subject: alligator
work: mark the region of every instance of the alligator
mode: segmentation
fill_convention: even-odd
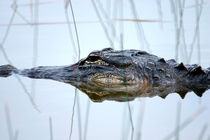
[[[180,63],[177,63],[174,59],[166,60],[165,59],[141,50],[114,50],[111,48],[106,48],[99,51],[92,51],[87,57],[80,60],[74,64],[66,66],[40,66],[33,68],[20,70],[11,65],[4,65],[0,66],[0,77],[7,77],[13,74],[17,74],[31,78],[40,79],[49,79],[70,84],[87,94],[92,101],[97,102],[101,102],[105,100],[125,101],[129,101],[133,100],[137,97],[149,97],[158,96],[165,98],[170,93],[178,93],[182,99],[188,92],[192,91],[200,96],[208,89],[210,88],[210,68],[204,69],[200,66],[196,64],[192,65]]]

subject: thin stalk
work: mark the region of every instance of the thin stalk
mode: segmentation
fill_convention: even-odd
[[[193,121],[201,114],[205,111],[207,107],[205,106],[204,106],[200,108],[187,119],[179,126],[179,132],[180,132],[186,127]],[[173,137],[175,136],[177,129],[177,128],[174,130],[165,137],[164,140],[169,140]]]
[[[24,84],[18,75],[14,75],[18,81],[18,82],[21,86],[24,91],[28,97],[34,109],[40,113],[41,113],[41,112],[35,102],[33,98],[26,88]]]
[[[122,127],[121,138],[119,139],[124,140],[125,140],[126,128],[126,121],[127,123],[126,119],[127,121],[126,115],[127,117],[127,109],[126,104],[124,104],[123,115],[122,122],[123,120],[122,125]],[[119,31],[120,29],[120,46],[121,50],[124,50],[124,23],[122,22],[120,22]],[[120,18],[124,19],[123,18],[124,16],[124,12],[123,5],[124,1],[122,0],[120,0],[120,5],[119,3],[120,11]],[[116,12],[116,7],[115,10],[114,14],[118,12]]]
[[[5,113],[7,125],[8,128],[9,140],[13,140],[13,135],[14,137],[13,133],[13,130],[12,125],[10,113],[9,109],[8,104],[5,104]]]
[[[102,4],[99,0],[96,0],[97,4],[98,2],[98,8],[99,6],[98,10],[99,8],[101,12],[105,18],[108,22],[104,22],[108,24],[106,25],[109,26],[110,30],[112,33],[112,39],[113,37],[114,38],[116,33],[115,30],[114,26],[112,22],[113,22],[109,16],[109,14],[107,14]],[[112,42],[114,42],[113,39],[112,40]]]
[[[19,134],[17,129],[15,132],[15,134],[13,134],[12,122],[11,119],[9,107],[7,103],[5,105],[5,113],[7,125],[8,128],[9,140],[18,140],[18,134]]]
[[[198,55],[198,62],[200,65],[200,29],[198,29],[197,34],[197,41]],[[200,16],[200,11],[198,10],[202,10],[202,5],[198,7],[198,6],[196,8],[196,15],[197,17]],[[196,1],[196,6],[197,4],[198,5],[198,1]],[[201,1],[202,3],[204,2],[202,1]],[[199,22],[198,21],[198,23],[199,23]],[[198,26],[198,28],[199,28],[199,27]]]
[[[184,45],[183,49],[185,58],[184,56],[184,58],[187,63],[187,60],[188,54],[187,47],[185,37],[185,31],[184,26],[182,29],[181,27],[182,37],[183,47]]]
[[[129,117],[131,128],[131,140],[133,140],[134,132],[134,127],[132,115],[130,104],[128,100],[128,93],[126,93],[127,102],[127,106],[129,111]],[[121,50],[125,49],[124,48],[124,41],[122,40],[124,40],[123,36],[124,30],[124,25],[122,22],[120,26],[120,31],[121,33],[120,34]],[[122,19],[124,15],[123,13],[123,9],[121,9],[120,15]],[[121,5],[122,7],[120,7],[123,8],[123,6],[122,2]],[[126,85],[126,81],[125,79],[125,83]],[[125,59],[121,60],[124,61],[124,60]]]
[[[178,102],[177,105],[177,111],[176,124],[175,131],[176,129],[175,136],[175,140],[179,140],[179,135],[180,127],[179,129],[180,124],[181,114],[181,102]]]
[[[71,45],[72,45],[74,49],[74,53],[77,54],[75,41],[74,40],[71,27],[68,13],[67,9],[65,9],[65,15],[67,23],[68,30],[70,39],[71,41]]]
[[[102,18],[100,14],[96,4],[94,0],[91,0],[91,2],[95,11],[96,14],[98,18],[103,29],[108,41],[110,45],[110,47],[112,47],[113,49],[114,45],[113,42],[109,35],[108,30],[103,21],[102,22]]]
[[[184,9],[185,5],[185,0],[177,0],[179,1],[170,0],[171,10],[172,13],[174,18],[175,37],[176,38],[175,53],[175,58],[178,62],[179,56],[179,49],[182,45],[183,47],[183,55],[181,55],[187,57],[187,50],[185,38],[185,32],[183,22]],[[182,41],[181,39],[182,37]]]
[[[73,22],[61,21],[57,21],[53,22],[37,22],[39,23],[31,22],[30,24],[24,23],[14,23],[9,26],[28,26],[37,25],[42,26],[40,25],[45,26],[54,25],[58,25],[73,24]],[[115,21],[124,22],[162,22],[160,21],[158,21],[160,20],[146,19],[123,19],[114,18],[109,20],[112,20],[113,22]],[[92,24],[99,23],[102,21],[96,20],[93,20],[89,21],[78,21],[75,23],[80,24]],[[0,24],[0,27],[4,27],[4,26],[6,27],[10,25],[8,24]],[[170,21],[165,20],[165,21],[161,21],[163,22],[168,23],[170,23]],[[108,22],[108,20],[103,20],[103,22]],[[114,23],[112,24],[114,25]]]
[[[91,103],[90,105],[90,100],[87,101],[86,115],[84,116],[86,116],[85,120],[84,133],[84,138],[82,139],[86,140],[87,138],[87,133],[88,127],[89,117],[90,107]]]
[[[16,7],[16,9],[13,7],[11,8],[14,10],[16,10],[16,13],[26,24],[30,25],[30,21],[27,20],[17,9]]]
[[[38,50],[38,44],[39,30],[38,25],[34,25],[33,30],[34,28],[33,33],[34,33],[33,36],[33,55],[32,66],[35,67],[37,66]],[[39,22],[39,8],[38,6],[39,0],[35,0],[34,13],[34,22]],[[31,93],[33,98],[35,99],[36,87],[36,80],[32,80],[31,87]]]
[[[174,16],[174,20],[175,34],[176,43],[175,48],[175,59],[178,60],[178,55],[179,41],[179,33],[178,26],[179,28],[178,21],[177,11],[174,0],[170,0],[171,10],[171,11]]]
[[[29,0],[31,1],[28,3],[24,3],[19,5],[19,7],[30,7],[30,9],[31,22],[33,20],[32,15],[32,11],[34,10],[31,10],[33,7],[30,5],[35,5],[35,1],[34,3],[33,0]],[[50,0],[48,1],[43,1],[38,3],[38,5],[44,5],[51,4],[57,1],[57,2],[60,0]],[[28,1],[27,0],[27,2],[28,2]]]
[[[118,19],[118,14],[119,12],[119,17],[122,18],[123,16],[123,4],[122,6],[123,0],[117,0],[113,1],[113,6],[112,15],[110,15],[110,19],[109,19],[113,26],[113,29],[112,27],[110,32],[111,32],[113,42],[119,42],[120,46],[121,45],[121,41],[119,37],[118,39],[117,32],[117,24],[118,22],[116,22],[117,20],[115,19]],[[121,32],[120,26],[124,24],[123,22],[119,22],[119,27],[119,31]]]
[[[111,17],[111,7],[112,3],[111,0],[106,0],[106,9],[108,17]]]
[[[15,131],[14,140],[18,140],[19,132],[18,130]]]
[[[74,12],[71,0],[69,0],[69,3],[71,8],[71,12],[73,20],[75,31],[77,43],[78,51],[78,61],[80,58],[80,46],[79,37],[78,33],[77,26],[74,14]]]
[[[11,26],[15,17],[16,11],[17,11],[17,7],[16,0],[14,0],[13,4],[14,6],[14,10],[9,22],[9,23],[4,36],[2,42],[0,44],[0,49],[3,54],[4,57],[7,62],[12,65],[12,61],[9,58],[3,46],[6,40],[8,35],[11,28]],[[40,111],[34,101],[32,97],[31,96],[31,95],[26,88],[26,87],[20,78],[16,75],[15,74],[15,78],[19,81],[18,82],[21,86],[24,92],[25,92],[29,99],[33,107],[36,111],[40,112]]]
[[[69,140],[71,140],[71,138],[73,130],[73,124],[74,120],[73,122],[74,118],[74,115],[76,102],[77,95],[76,88],[75,89],[75,93],[73,105],[72,110],[71,122],[70,131]]]
[[[126,96],[128,111],[129,111],[128,114],[129,112],[129,117],[131,128],[131,140],[133,140],[134,132],[134,126],[132,116],[130,104],[128,100],[128,94],[126,91]],[[120,33],[121,37],[120,35],[121,39],[120,37],[121,41],[121,49],[123,50],[124,49],[123,46],[124,48],[123,43],[123,25],[121,25],[121,35]],[[126,78],[124,82],[125,82],[126,85]],[[124,14],[120,15],[123,16],[123,15]],[[124,60],[125,59],[121,60],[124,61]],[[124,72],[126,72],[125,70]]]
[[[53,130],[52,119],[53,118],[49,117],[49,123],[50,135],[50,140],[53,140]]]
[[[138,127],[136,131],[137,131],[136,140],[141,140],[142,136],[142,132],[141,134],[142,129],[144,116],[145,108],[145,100],[144,98],[141,102],[140,100],[141,105],[140,103],[140,108],[138,114],[138,123],[137,121],[138,126],[137,124]]]
[[[40,110],[38,108],[31,95],[28,91],[26,87],[18,75],[14,75],[20,85],[24,92],[28,97],[34,109],[40,113]],[[12,65],[12,63],[8,56],[7,55],[7,54],[4,49],[2,45],[0,43],[0,49],[2,52],[4,57],[9,64]]]
[[[204,124],[203,128],[202,129],[198,138],[198,140],[203,140],[203,137],[208,127],[208,124]]]
[[[9,21],[9,23],[3,38],[1,42],[1,44],[0,48],[4,48],[1,46],[4,46],[4,44],[8,36],[9,32],[11,28],[11,24],[12,24],[15,17],[17,8],[17,3],[16,5],[17,0],[14,0],[13,3],[14,7],[12,15]]]
[[[127,103],[123,104],[125,105],[124,108],[125,109],[124,113],[126,113],[125,116],[126,117],[122,120],[125,122],[124,125],[126,127],[122,127],[125,128],[122,130],[125,130],[121,132],[123,133],[121,139],[123,140],[127,140],[128,138],[131,126],[130,116],[132,115],[133,111],[130,107],[131,111],[130,109],[131,112],[129,114],[128,105]]]
[[[138,22],[136,22],[135,25],[136,25],[136,29],[138,38],[138,40],[142,46],[142,49],[144,49],[144,45],[146,45],[147,48],[150,53],[150,49],[149,44],[145,36],[145,35],[142,24]],[[133,0],[129,0],[130,4],[130,7],[133,15],[135,19],[140,19],[137,13],[137,11]]]
[[[161,30],[163,28],[163,24],[162,20],[163,18],[162,5],[161,0],[156,0],[158,8],[159,21],[160,19],[160,22],[161,20],[160,25]]]
[[[126,119],[127,115],[127,104],[124,104],[123,108],[122,119],[122,127],[120,140],[125,140],[125,135],[127,131],[126,130],[126,124],[127,120],[126,122],[127,118]]]
[[[124,48],[124,22],[120,22],[119,28],[120,32],[120,42],[121,50],[125,49]],[[124,17],[124,9],[123,4],[124,6],[124,1],[122,0],[120,0],[119,6],[120,4],[119,9],[120,7],[120,13],[119,11],[120,15],[120,18],[123,19]]]
[[[134,126],[132,116],[130,104],[131,103],[127,102],[128,104],[129,116],[131,127],[131,140],[133,140],[134,132]]]
[[[30,7],[30,12],[31,22],[33,22],[33,0],[30,0],[30,5],[29,3]]]
[[[177,21],[178,23],[178,28],[176,29],[177,31],[177,37],[176,40],[177,38],[176,42],[177,40],[176,45],[176,55],[175,60],[178,61],[179,48],[181,44],[181,39],[180,41],[181,36],[181,32],[182,34],[181,30],[183,23],[183,12],[182,7],[181,0],[179,0],[174,2],[177,2],[179,12],[178,10],[179,19],[178,17],[179,21]]]
[[[182,0],[180,0],[179,5],[179,18],[180,16],[179,23],[180,37],[179,39],[181,43],[182,40],[183,55],[181,56],[184,56],[185,60],[187,57],[187,48],[185,38],[185,32],[184,25],[183,21],[184,23],[183,19],[184,11],[185,4],[185,0],[180,1]]]
[[[82,140],[82,128],[81,124],[82,126],[81,121],[80,107],[80,102],[78,94],[78,89],[76,89],[76,95],[78,96],[77,99],[77,107],[78,121],[78,128],[79,136],[79,140]]]
[[[188,64],[190,62],[192,55],[194,46],[198,35],[200,25],[199,22],[200,24],[200,19],[203,7],[202,6],[198,9],[197,9],[196,14],[196,25],[194,33],[193,39],[190,46],[191,46],[190,49],[189,55],[188,58]],[[203,4],[203,0],[201,0],[201,5]],[[198,57],[200,57],[200,53],[199,55],[198,53]],[[198,8],[199,7],[195,7],[197,8]],[[199,41],[200,43],[200,38]],[[199,53],[199,51],[197,52]]]
[[[77,27],[75,16],[72,4],[72,2],[73,1],[69,0],[69,3],[70,7],[73,20],[74,26],[76,37],[78,49],[78,61],[80,58],[80,45],[78,32]],[[82,135],[81,122],[80,107],[80,103],[79,101],[81,100],[79,100],[78,89],[76,89],[75,92],[76,93],[75,96],[78,96],[77,99],[77,108],[78,118],[78,122],[79,128],[78,126],[79,132],[79,136],[80,140],[82,139]]]
[[[78,32],[76,22],[73,8],[71,0],[68,0],[70,7],[73,20],[76,37],[78,50],[78,61],[80,58],[80,45]],[[82,135],[81,124],[81,120],[80,109],[79,98],[77,89],[75,87],[75,96],[78,96],[77,98],[75,97],[75,98],[77,101],[77,111],[78,115],[79,127],[78,126],[79,130],[79,136],[80,140],[82,139]],[[71,127],[69,139],[71,139],[73,124],[73,119],[74,115],[73,114],[75,113],[72,113],[72,124],[71,122],[72,126]],[[67,6],[66,10],[68,8]],[[72,106],[75,107],[75,105]],[[74,112],[74,109],[73,110]]]

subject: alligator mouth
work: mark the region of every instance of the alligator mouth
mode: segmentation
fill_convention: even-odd
[[[123,86],[125,86],[126,82],[125,81],[125,77],[122,76],[117,74],[109,73],[100,73],[95,75],[90,79],[94,84],[95,84],[100,87],[105,88],[119,88]]]

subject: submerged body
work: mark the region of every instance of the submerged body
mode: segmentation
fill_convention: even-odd
[[[167,61],[161,58],[143,51],[135,50],[127,50],[117,51],[110,48],[107,48],[100,51],[93,51],[84,59],[82,59],[75,64],[68,66],[50,66],[52,67],[44,66],[36,67],[31,69],[19,70],[10,65],[0,66],[0,77],[7,77],[14,73],[32,78],[41,79],[50,79],[71,84],[87,94],[93,101],[102,102],[100,101],[107,100],[126,101],[135,99],[137,97],[152,97],[157,95],[164,98],[170,93],[178,93],[183,99],[188,91],[194,91],[200,97],[204,91],[210,88],[210,68],[204,69],[197,65],[185,65],[182,63],[179,64],[173,59]]]

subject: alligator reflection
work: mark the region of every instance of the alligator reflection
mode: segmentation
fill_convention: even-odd
[[[165,98],[170,93],[178,93],[183,99],[187,93],[191,91],[195,92],[198,96],[202,96],[205,91],[210,88],[210,68],[204,69],[197,65],[185,65],[182,63],[177,63],[174,59],[167,60],[143,51],[135,50],[128,50],[116,51],[110,48],[107,48],[100,51],[93,51],[85,58],[70,66],[42,66],[29,69],[20,70],[10,65],[6,65],[0,66],[0,77],[7,77],[13,74],[17,74],[31,78],[42,79],[49,79],[71,84],[87,94],[93,101],[100,102],[105,100],[128,101],[135,99],[137,97],[149,97],[158,96]]]
[[[177,93],[183,100],[187,93],[193,91],[197,96],[201,97],[206,90],[207,88],[206,86],[202,86],[202,85],[193,88],[183,87],[183,88],[176,91],[174,87],[166,87],[162,88],[154,86],[149,86],[146,88],[142,90],[136,91],[132,91],[134,92],[129,91],[127,86],[123,85],[121,85],[120,89],[118,88],[117,90],[109,88],[100,88],[94,85],[90,86],[84,85],[76,86],[77,88],[83,92],[94,102],[101,102],[105,100],[112,100],[122,102],[131,101],[139,97],[151,97],[158,96],[164,99],[166,98],[166,96],[172,93]]]

